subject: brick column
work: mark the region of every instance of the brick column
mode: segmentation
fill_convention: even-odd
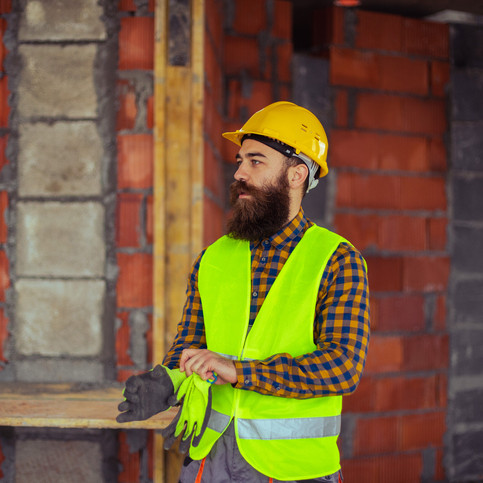
[[[483,310],[483,263],[479,253],[483,244],[483,163],[482,159],[483,145],[483,65],[483,26],[461,24],[452,26],[452,38],[451,145],[452,160],[449,191],[452,216],[450,228],[452,264],[449,311],[449,327],[451,338],[451,356],[448,455],[446,462],[451,481],[478,481],[483,473],[483,408],[482,402],[483,333],[481,321]]]
[[[329,162],[336,176],[334,229],[353,242],[363,253],[367,261],[371,295],[372,337],[364,376],[356,393],[344,399],[344,417],[341,444],[344,471],[348,481],[440,481],[444,479],[442,465],[447,401],[448,341],[445,306],[450,262],[447,247],[446,151],[444,141],[447,130],[446,109],[446,86],[449,80],[449,38],[447,25],[370,12],[335,9],[330,12],[333,30],[328,49],[330,64],[330,79],[335,101],[334,127],[330,133]]]

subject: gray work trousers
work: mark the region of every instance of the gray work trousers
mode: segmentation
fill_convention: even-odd
[[[201,483],[269,483],[270,479],[256,470],[247,463],[240,453],[236,440],[233,421],[223,435],[219,438],[206,458],[202,472]],[[188,457],[186,459],[180,475],[179,483],[194,483],[197,477],[202,462],[198,460],[192,460]],[[334,474],[309,480],[298,480],[296,481],[312,482],[339,483],[339,472]],[[272,479],[274,483],[278,482],[281,480]],[[294,481],[289,482],[284,483],[295,483]]]

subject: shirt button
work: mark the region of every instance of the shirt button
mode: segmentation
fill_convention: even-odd
[[[270,245],[270,242],[267,240],[263,242],[263,245],[267,247]]]
[[[251,384],[250,383],[250,380],[249,379],[245,379],[244,383],[247,385]]]
[[[261,258],[261,262],[266,262],[266,257],[262,257],[264,258]]]
[[[255,291],[252,293],[253,297],[257,297],[258,296],[258,292]]]

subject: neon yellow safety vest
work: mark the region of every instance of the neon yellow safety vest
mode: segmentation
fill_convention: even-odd
[[[207,249],[202,258],[198,278],[198,285],[202,303],[207,345],[208,349],[235,360],[262,360],[279,353],[287,353],[294,357],[313,352],[316,348],[313,339],[313,327],[317,297],[322,275],[329,259],[343,238],[323,228],[313,225],[304,235],[291,254],[272,286],[247,337],[251,297],[251,256],[249,242],[222,237]],[[309,479],[331,474],[340,469],[340,459],[336,442],[340,431],[342,396],[317,397],[300,399],[263,395],[251,390],[236,389],[230,384],[212,386],[212,411],[206,431],[199,445],[190,449],[191,459],[203,459],[234,417],[237,442],[242,455],[250,465],[265,475],[281,480]]]

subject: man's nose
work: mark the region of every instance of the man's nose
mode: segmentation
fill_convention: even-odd
[[[242,163],[239,163],[238,167],[234,175],[235,180],[240,181],[242,180],[247,181],[248,177],[248,173],[245,166],[245,163],[241,162]]]

